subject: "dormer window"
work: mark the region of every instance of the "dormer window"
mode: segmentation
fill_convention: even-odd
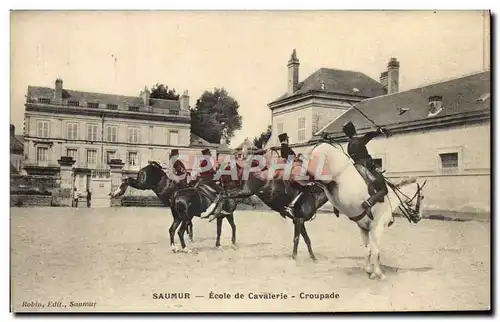
[[[50,104],[51,100],[47,98],[38,98],[38,102],[44,104]]]
[[[118,105],[114,104],[107,104],[107,109],[116,110],[118,109]]]
[[[88,104],[87,102],[87,107],[92,108],[97,108],[99,107],[99,103],[93,103],[89,102]]]
[[[80,103],[79,101],[71,100],[68,101],[68,106],[79,107],[79,103]]]
[[[438,114],[442,111],[443,107],[443,101],[442,96],[432,96],[430,97],[429,98],[429,112],[428,117],[430,117],[434,116]]]
[[[139,112],[139,107],[137,106],[130,106],[128,107],[129,111]]]

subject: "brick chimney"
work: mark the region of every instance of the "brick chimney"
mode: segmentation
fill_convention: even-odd
[[[288,92],[287,90],[288,95],[292,95],[298,88],[299,78],[299,65],[300,65],[299,61],[297,57],[296,50],[294,49],[289,60],[287,65],[288,69]]]
[[[146,85],[143,91],[141,91],[140,96],[143,100],[143,104],[146,106],[149,106],[150,104],[150,97],[151,93],[147,87]]]
[[[400,64],[397,60],[396,58],[390,58],[390,60],[388,63],[387,67],[388,79],[387,83],[388,94],[397,93],[399,90],[399,70]]]
[[[387,93],[388,87],[388,73],[389,72],[385,71],[381,73],[380,78],[380,82],[383,86],[385,90],[386,94]]]
[[[57,78],[55,82],[55,84],[54,99],[57,101],[61,101],[62,99],[63,84],[63,80],[59,78]]]
[[[188,92],[187,90],[183,92],[183,94],[179,97],[180,109],[183,110],[189,110],[189,97]]]

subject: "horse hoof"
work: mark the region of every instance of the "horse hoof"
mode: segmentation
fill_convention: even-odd
[[[311,258],[315,263],[317,260],[316,256],[312,255]]]
[[[386,276],[384,274],[380,273],[381,274],[377,274],[374,272],[372,273],[371,274],[369,278],[372,280],[385,280],[386,278]]]
[[[237,246],[236,242],[233,242],[231,246],[233,249],[238,249],[238,244]]]
[[[176,246],[172,245],[171,248],[171,249],[173,253],[177,253],[179,250]]]
[[[373,267],[370,265],[366,265],[364,269],[365,273],[370,274],[374,273],[373,272]]]
[[[186,247],[183,249],[182,248],[182,252],[189,254],[193,253],[192,252],[192,250]]]
[[[216,249],[221,251],[224,249],[219,245],[215,247],[217,248]]]
[[[292,259],[295,260],[297,259],[297,255],[293,254],[292,255]]]

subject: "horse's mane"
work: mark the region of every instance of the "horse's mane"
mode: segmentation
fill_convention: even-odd
[[[397,183],[395,183],[395,187],[399,188],[400,187],[413,183],[414,183],[418,180],[415,178],[407,178],[405,179],[404,179]]]

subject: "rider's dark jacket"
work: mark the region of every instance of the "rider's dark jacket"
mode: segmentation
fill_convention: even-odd
[[[176,175],[179,176],[186,173],[186,168],[184,164],[181,160],[176,160],[173,165],[173,168]]]
[[[354,160],[355,164],[360,164],[366,167],[370,171],[374,170],[375,166],[372,158],[368,152],[366,145],[370,140],[376,137],[382,133],[379,131],[371,131],[362,136],[355,136],[349,139],[347,150],[350,157]]]
[[[295,152],[291,149],[287,143],[281,143],[280,153],[282,158],[288,159],[289,156],[296,156]]]

